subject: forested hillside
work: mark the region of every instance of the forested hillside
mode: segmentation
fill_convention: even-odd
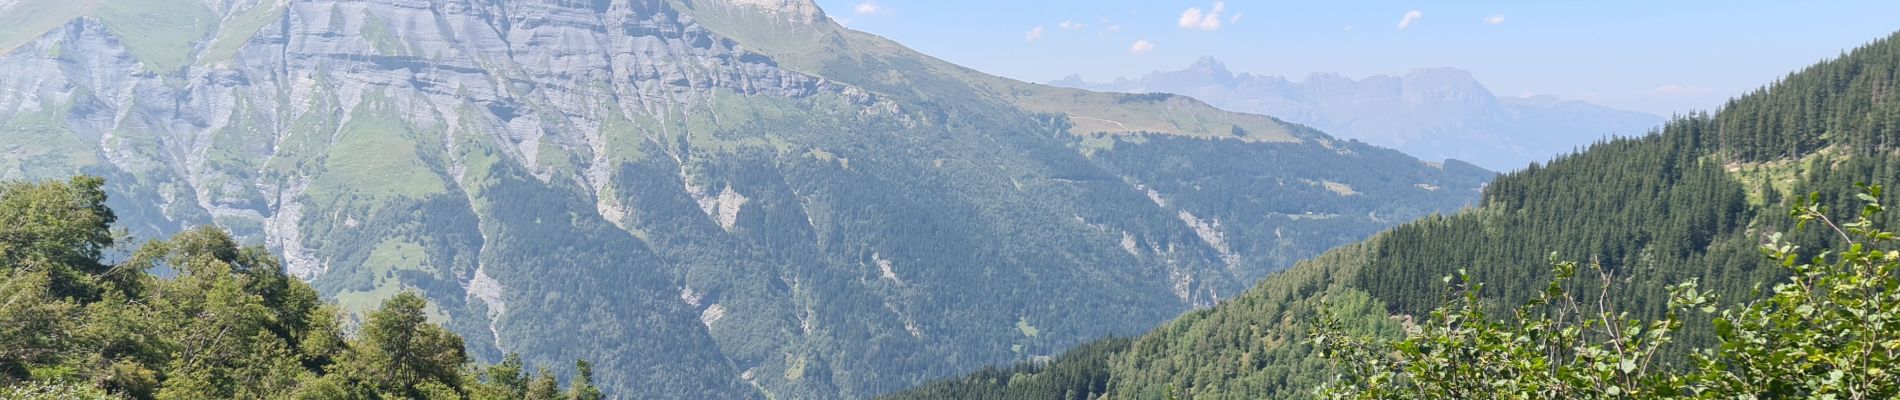
[[[1890,37],[1811,67],[1726,104],[1717,113],[1683,116],[1644,137],[1609,141],[1540,166],[1502,176],[1486,189],[1481,208],[1406,224],[1361,243],[1343,247],[1272,276],[1241,297],[1187,315],[1127,344],[1127,349],[1083,352],[1051,365],[1022,365],[1011,374],[990,374],[943,381],[890,397],[921,398],[1007,392],[1020,398],[1298,398],[1310,396],[1337,373],[1308,340],[1321,313],[1333,316],[1352,334],[1391,337],[1445,303],[1447,286],[1441,278],[1467,271],[1472,282],[1483,282],[1488,305],[1516,305],[1547,292],[1553,258],[1603,266],[1617,292],[1614,308],[1648,321],[1668,315],[1668,286],[1691,281],[1731,305],[1751,298],[1753,290],[1779,282],[1787,271],[1758,250],[1774,236],[1807,249],[1837,249],[1834,254],[1854,254],[1841,244],[1849,234],[1826,228],[1793,229],[1802,215],[1787,212],[1811,192],[1822,207],[1847,213],[1863,208],[1855,183],[1900,184],[1900,155],[1896,155],[1900,102],[1893,93],[1900,80],[1900,41]],[[1708,315],[1686,314],[1666,368],[1687,368],[1686,349],[1717,343]],[[1020,380],[1048,390],[1030,393],[1005,391]],[[1895,216],[1887,212],[1868,223],[1894,227]],[[1602,285],[1585,282],[1580,291],[1595,294]]]
[[[162,238],[195,226],[218,226],[240,244],[261,244],[345,315],[364,316],[401,292],[428,298],[437,323],[465,337],[469,358],[499,363],[507,352],[570,377],[576,357],[599,364],[598,384],[617,393],[686,398],[862,398],[995,364],[1046,358],[1100,337],[1138,334],[1188,311],[1234,297],[1269,272],[1408,220],[1474,205],[1493,173],[1459,161],[1435,163],[1262,116],[1223,111],[1183,96],[1101,93],[1024,83],[971,70],[834,22],[811,0],[336,0],[132,1],[0,0],[0,179],[41,180],[100,175],[123,227],[136,239]]]
[[[591,383],[592,368],[582,361],[566,390],[544,365],[535,375],[516,355],[490,367],[470,363],[462,338],[430,321],[441,320],[440,309],[413,293],[396,294],[362,319],[349,319],[308,285],[286,274],[278,260],[259,246],[239,247],[224,231],[211,227],[194,228],[167,239],[141,243],[120,261],[106,257],[133,248],[114,227],[117,217],[106,205],[102,179],[81,176],[68,182],[25,183],[0,181],[0,399],[203,399],[228,398],[379,399],[602,399],[602,392]]]

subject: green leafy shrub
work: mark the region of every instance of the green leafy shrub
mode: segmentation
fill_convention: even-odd
[[[114,248],[119,236],[109,230],[116,217],[104,204],[103,179],[82,176],[66,182],[24,183],[0,182],[0,399],[174,399],[255,398],[357,399],[398,398],[449,399],[600,399],[590,366],[582,363],[566,394],[546,368],[531,383],[521,376],[522,365],[482,371],[467,358],[463,339],[426,319],[427,300],[413,292],[398,293],[369,315],[354,337],[347,336],[342,314],[302,281],[287,276],[277,259],[259,246],[241,247],[227,233],[214,227],[200,227],[141,245],[120,263],[103,262],[104,250]],[[164,268],[174,276],[161,277],[146,271]]]
[[[1466,275],[1444,278],[1451,289],[1446,302],[1397,340],[1342,334],[1340,322],[1322,315],[1322,329],[1309,338],[1339,370],[1338,379],[1319,389],[1319,397],[1335,399],[1486,398],[1509,399],[1688,398],[1797,398],[1890,399],[1900,395],[1900,380],[1890,371],[1900,351],[1900,276],[1900,250],[1894,233],[1878,228],[1880,186],[1870,186],[1857,198],[1864,203],[1855,221],[1837,225],[1817,194],[1798,202],[1791,213],[1799,229],[1817,222],[1841,238],[1840,248],[1810,252],[1783,241],[1780,233],[1768,234],[1762,252],[1787,270],[1789,279],[1757,293],[1754,299],[1719,311],[1714,298],[1691,281],[1669,286],[1669,311],[1660,318],[1646,321],[1615,311],[1613,274],[1596,267],[1602,282],[1597,293],[1578,296],[1575,262],[1554,263],[1553,279],[1540,294],[1504,318],[1493,317],[1481,294],[1483,286]],[[1687,313],[1712,314],[1717,345],[1675,355],[1669,348]]]

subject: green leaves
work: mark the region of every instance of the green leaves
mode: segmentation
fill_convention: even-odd
[[[101,289],[98,275],[106,272],[109,267],[99,261],[100,253],[114,244],[114,236],[109,227],[117,218],[104,204],[103,180],[98,177],[74,177],[68,182],[48,182],[33,184],[14,182],[0,182],[0,269],[13,270],[43,271],[48,275],[51,295],[64,298],[87,299],[97,295]]]
[[[425,300],[413,293],[398,294],[369,317],[356,340],[347,340],[336,309],[321,302],[313,288],[284,274],[277,260],[260,247],[241,247],[228,234],[214,227],[201,227],[141,246],[123,263],[110,266],[98,260],[102,249],[113,244],[112,212],[104,207],[100,179],[81,177],[71,181],[36,184],[0,183],[0,398],[82,398],[191,399],[218,398],[400,398],[461,399],[476,391],[461,338],[424,318]],[[590,377],[576,380],[575,399],[601,399]],[[537,393],[558,393],[553,377],[545,371],[536,382]],[[179,273],[175,278],[161,279],[144,272],[163,265]],[[525,394],[517,391],[494,399],[519,399]]]
[[[1886,370],[1900,354],[1900,271],[1900,251],[1877,249],[1893,244],[1892,234],[1875,228],[1880,186],[1866,186],[1857,198],[1870,204],[1854,223],[1836,224],[1813,203],[1796,204],[1790,214],[1798,220],[1820,223],[1842,234],[1853,233],[1838,251],[1825,251],[1803,263],[1796,249],[1771,233],[1762,253],[1786,266],[1792,277],[1766,296],[1719,312],[1712,322],[1718,346],[1691,352],[1687,366],[1657,368],[1658,357],[1682,322],[1677,311],[1645,323],[1607,308],[1617,303],[1606,297],[1595,298],[1596,310],[1582,304],[1567,290],[1570,266],[1560,263],[1552,269],[1556,278],[1538,298],[1520,307],[1511,321],[1487,317],[1468,277],[1460,281],[1464,292],[1433,312],[1426,329],[1413,331],[1397,342],[1343,335],[1329,324],[1310,339],[1345,373],[1321,390],[1322,397],[1337,399],[1458,398],[1832,398],[1885,399],[1900,396],[1900,382]],[[1712,297],[1698,289],[1694,280],[1670,286],[1670,309],[1716,313]],[[1606,271],[1602,274],[1605,297],[1613,282]],[[1509,389],[1478,392],[1472,388]]]
[[[1893,244],[1893,234],[1877,229],[1874,218],[1885,209],[1878,204],[1880,186],[1862,186],[1863,193],[1855,197],[1866,204],[1858,220],[1838,225],[1812,207],[1796,207],[1795,214],[1850,234],[1844,251],[1826,252],[1798,264],[1792,252],[1767,252],[1795,272],[1792,282],[1782,285],[1769,297],[1755,300],[1717,320],[1723,352],[1710,356],[1707,361],[1724,363],[1730,368],[1705,374],[1710,386],[1763,388],[1768,394],[1815,397],[1891,398],[1900,394],[1900,385],[1880,366],[1893,365],[1897,348],[1885,345],[1896,340],[1894,317],[1900,313],[1900,280],[1896,280],[1896,251],[1877,249]],[[1763,247],[1786,248],[1776,239]]]

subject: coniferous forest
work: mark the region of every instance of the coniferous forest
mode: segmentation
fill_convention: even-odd
[[[888,398],[1457,398],[1782,397],[1889,398],[1895,394],[1889,369],[1900,340],[1890,321],[1897,303],[1891,229],[1900,218],[1884,210],[1877,185],[1900,183],[1900,127],[1891,122],[1900,114],[1900,41],[1891,36],[1803,70],[1727,103],[1717,112],[1682,115],[1645,136],[1604,141],[1576,153],[1500,177],[1486,188],[1482,206],[1452,215],[1427,217],[1331,252],[1269,277],[1243,296],[1191,313],[1142,336],[1083,347],[1057,361],[942,380]]]

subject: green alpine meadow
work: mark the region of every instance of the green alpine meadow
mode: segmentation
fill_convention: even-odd
[[[0,0],[0,399],[1217,399],[1894,398],[1900,395],[1900,217],[1889,189],[1900,189],[1900,49],[1885,4],[1733,5],[1733,24],[1681,5],[1312,4],[851,0]],[[1829,29],[1733,31],[1777,18],[1816,20],[1831,10]],[[1606,14],[1640,15],[1610,34],[1573,25]]]

